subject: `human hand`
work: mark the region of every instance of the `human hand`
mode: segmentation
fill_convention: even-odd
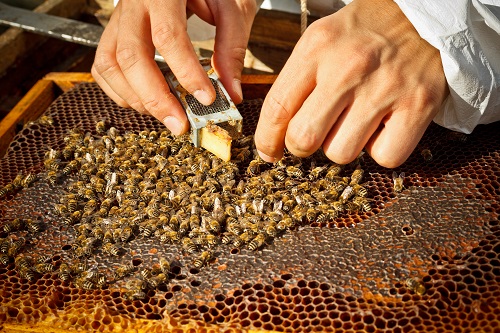
[[[260,156],[267,162],[274,162],[281,159],[285,145],[292,154],[306,158],[322,146],[327,157],[336,163],[345,164],[354,160],[364,148],[382,166],[393,168],[403,163],[410,155],[447,96],[448,89],[441,63],[439,51],[422,39],[395,3],[391,0],[356,0],[336,13],[312,23],[302,36],[264,101],[255,136],[255,143]]]
[[[241,102],[242,96],[240,81],[243,62],[253,20],[257,10],[255,0],[232,0],[224,1],[202,0],[120,0],[100,40],[92,70],[93,77],[107,95],[122,107],[131,107],[142,113],[150,114],[162,122],[176,135],[184,134],[189,127],[185,112],[172,93],[154,60],[155,47],[162,55],[182,86],[204,105],[210,105],[215,99],[215,90],[199,62],[187,33],[187,12],[194,13],[207,22],[217,27],[212,64],[224,86],[235,103]]]

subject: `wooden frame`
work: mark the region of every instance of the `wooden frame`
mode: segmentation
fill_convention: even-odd
[[[46,75],[43,79],[38,81],[0,123],[0,156],[4,156],[10,143],[18,131],[28,122],[37,119],[59,95],[71,89],[77,84],[83,82],[94,82],[93,78],[90,73],[60,73],[54,72]],[[275,75],[242,75],[242,89],[245,97],[251,99],[264,97],[277,76]]]

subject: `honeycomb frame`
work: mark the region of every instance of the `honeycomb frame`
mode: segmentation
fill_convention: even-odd
[[[370,157],[365,157],[367,179],[373,200],[373,211],[340,217],[329,223],[315,223],[288,232],[256,253],[242,249],[222,254],[204,270],[196,270],[187,265],[179,249],[162,249],[152,241],[145,241],[123,255],[123,260],[141,266],[161,251],[175,258],[172,281],[167,287],[148,293],[145,300],[126,301],[120,289],[83,290],[59,279],[56,274],[46,274],[33,282],[20,278],[15,271],[13,262],[0,267],[0,322],[5,329],[28,325],[69,330],[80,329],[100,331],[128,330],[177,331],[335,331],[399,332],[416,331],[495,331],[499,329],[500,273],[499,176],[499,123],[479,126],[470,136],[458,135],[432,124],[413,154],[396,172],[405,172],[404,189],[400,194],[393,191],[392,171],[378,166]],[[1,162],[0,187],[12,181],[19,172],[40,172],[46,147],[62,148],[62,137],[76,125],[92,131],[96,121],[104,117],[121,130],[161,129],[161,124],[149,117],[117,107],[93,82],[81,85],[59,97],[45,113],[55,120],[54,125],[46,126],[36,122],[28,125],[17,135]],[[41,181],[15,194],[2,198],[0,205],[0,222],[2,226],[16,216],[35,217],[52,224],[57,218],[51,208],[63,188],[54,190]],[[64,231],[48,229],[30,245],[51,254],[51,260],[56,266],[66,254],[63,245],[54,252],[48,239],[69,237]],[[259,101],[247,101],[239,107],[244,119],[244,133],[251,134],[258,119]],[[422,296],[404,283],[409,278],[420,280],[427,290]],[[421,152],[427,149],[432,153],[431,161]]]

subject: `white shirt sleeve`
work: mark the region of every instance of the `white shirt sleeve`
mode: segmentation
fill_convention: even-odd
[[[450,95],[445,101],[440,111],[433,121],[447,128],[469,134],[479,124],[485,124],[500,120],[500,0],[394,0],[418,32],[420,36],[440,51],[445,75],[450,89]]]

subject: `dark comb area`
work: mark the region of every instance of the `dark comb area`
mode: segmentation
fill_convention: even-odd
[[[146,292],[145,298],[129,299],[125,283],[110,284],[103,288],[87,289],[61,277],[56,271],[39,274],[35,280],[21,276],[12,257],[0,262],[0,324],[6,329],[27,325],[68,330],[93,330],[102,332],[139,329],[155,332],[201,331],[205,332],[262,330],[267,331],[322,331],[410,332],[417,331],[455,332],[470,331],[496,332],[500,329],[500,228],[498,219],[500,186],[500,123],[479,126],[472,135],[458,134],[432,124],[407,162],[395,170],[387,169],[376,164],[366,153],[363,157],[364,183],[370,202],[370,209],[340,215],[332,219],[307,223],[284,232],[257,251],[225,245],[205,267],[195,268],[179,244],[164,245],[154,238],[138,237],[127,244],[121,256],[110,258],[98,252],[92,256],[90,264],[105,271],[118,264],[140,268],[153,266],[161,256],[169,259],[170,264],[169,283]],[[96,123],[103,119],[121,132],[162,131],[164,126],[153,118],[117,106],[93,82],[80,85],[59,97],[44,113],[52,122],[39,121],[28,124],[16,136],[5,157],[0,160],[0,189],[11,183],[19,173],[39,175],[44,173],[44,156],[50,148],[61,150],[65,147],[64,138],[75,126],[96,135]],[[53,186],[43,177],[39,176],[30,186],[0,197],[0,250],[6,239],[27,239],[20,252],[44,255],[44,263],[57,268],[71,256],[75,234],[62,224],[54,208],[66,191],[70,178]],[[257,123],[262,100],[248,100],[237,106],[244,119],[243,135],[252,135]],[[6,232],[4,227],[17,218],[33,220],[45,227],[28,237],[26,231]],[[402,191],[395,191],[393,172],[404,181]]]

